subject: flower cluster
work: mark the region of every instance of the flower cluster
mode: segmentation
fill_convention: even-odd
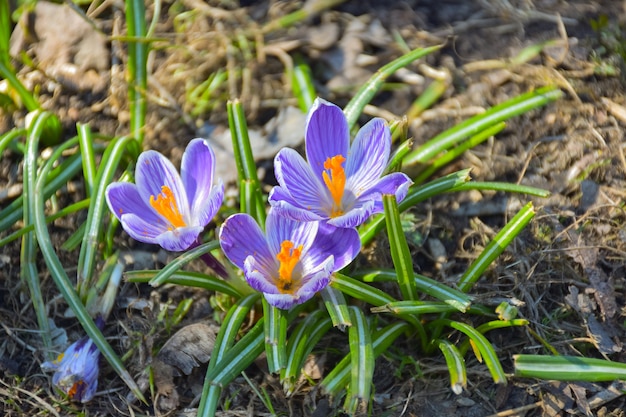
[[[360,130],[351,146],[348,124],[342,110],[333,104],[318,98],[309,112],[305,132],[306,162],[294,149],[284,148],[275,157],[275,173],[279,186],[273,188],[269,196],[270,208],[265,235],[251,217],[245,214],[236,214],[227,219],[220,231],[220,242],[225,255],[242,270],[250,286],[261,292],[270,304],[283,309],[302,303],[329,284],[332,273],[341,269],[351,262],[360,250],[360,239],[355,229],[372,215],[383,210],[382,194],[395,194],[399,201],[405,197],[411,181],[403,172],[382,176],[389,159],[391,143],[390,131],[382,119],[373,119]]]
[[[226,257],[242,270],[249,285],[262,293],[271,305],[285,309],[306,301],[329,284],[332,274],[348,265],[357,256],[361,245],[356,228],[372,215],[383,210],[382,195],[393,194],[400,202],[405,196],[412,181],[402,172],[383,175],[389,160],[391,144],[390,130],[382,119],[375,118],[361,128],[351,145],[348,123],[342,110],[334,104],[317,98],[308,114],[305,131],[306,160],[293,149],[284,148],[275,157],[275,174],[279,185],[273,188],[268,199],[271,206],[264,231],[248,214],[234,214],[225,221],[219,232],[220,243]],[[156,243],[169,250],[182,251],[193,246],[204,228],[216,213],[222,202],[224,189],[221,181],[214,187],[213,180],[215,157],[208,143],[201,139],[194,139],[188,146],[183,157],[180,176],[166,158],[153,150],[142,153],[137,163],[136,184],[114,183],[108,187],[106,194],[109,207],[132,238],[148,243]]]

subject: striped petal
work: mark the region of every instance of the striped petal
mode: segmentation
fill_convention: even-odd
[[[321,181],[313,174],[311,168],[294,149],[284,148],[279,152],[275,158],[275,174],[278,182],[282,188],[282,192],[290,195],[295,205],[324,217],[326,210],[323,208],[332,206],[332,201],[328,192]]]
[[[251,255],[245,260],[243,269],[246,280],[251,287],[257,291],[272,294],[278,294],[279,291],[275,283],[273,276],[278,271],[269,271],[261,264],[257,263],[255,257]]]
[[[215,157],[213,152],[207,141],[200,138],[196,138],[189,143],[183,155],[181,165],[181,178],[188,198],[191,213],[195,221],[193,223],[196,225],[206,226],[214,216],[221,205],[223,197],[223,185],[219,184],[221,191],[216,193],[213,187],[213,179],[215,164]]]
[[[329,256],[333,256],[334,262],[332,267],[332,271],[338,271],[346,266],[359,254],[361,247],[361,243],[359,235],[356,229],[348,228],[339,228],[326,224],[322,224],[319,228],[314,242],[311,248],[302,258],[305,272],[314,266],[324,263]]]
[[[373,119],[360,129],[350,149],[350,153],[346,164],[347,188],[351,190],[358,197],[376,184],[383,172],[388,162],[390,152],[391,140],[390,132],[383,119],[377,118]]]
[[[157,196],[162,193],[162,187],[167,186],[172,192],[179,211],[187,223],[189,220],[189,204],[184,186],[180,176],[171,162],[161,154],[155,151],[150,150],[142,153],[139,157],[135,174],[136,184],[142,199],[149,205],[150,197]]]
[[[347,158],[350,139],[349,128],[343,111],[337,106],[318,97],[314,102],[309,112],[305,129],[305,142],[307,159],[318,181],[322,181],[322,173],[326,159],[338,155],[342,155]]]
[[[332,226],[343,228],[354,228],[364,223],[375,211],[377,206],[375,200],[363,200],[361,199],[348,211],[343,215],[330,219],[327,223]]]
[[[165,224],[162,218],[155,212],[151,208],[144,199],[140,196],[137,186],[131,183],[113,183],[107,186],[105,194],[107,203],[112,213],[120,220],[124,214],[135,214],[141,217],[147,222],[155,224],[161,223]]]
[[[168,231],[168,225],[161,220],[154,222],[147,221],[141,214],[129,213],[121,216],[121,223],[124,230],[134,239],[144,243],[157,244],[159,243],[159,236]]]
[[[389,174],[380,179],[368,192],[361,196],[362,199],[372,199],[376,201],[376,207],[373,213],[378,213],[383,211],[382,199],[382,195],[387,194],[392,194],[396,196],[396,200],[400,202],[405,198],[408,192],[408,188],[414,183],[406,174],[397,172]]]
[[[244,271],[245,261],[249,256],[253,256],[259,268],[263,268],[266,271],[277,270],[277,262],[271,253],[265,236],[256,222],[252,217],[246,214],[240,213],[231,216],[226,220],[220,229],[219,234],[220,243],[223,251],[230,261]]]
[[[192,226],[190,227],[180,227],[172,230],[168,230],[157,237],[157,243],[166,250],[178,252],[187,250],[197,241],[198,237],[205,227],[201,226]]]
[[[303,245],[302,254],[306,253],[314,242],[318,229],[318,222],[307,222],[297,221],[280,215],[272,208],[269,212],[266,221],[266,231],[270,252],[277,255],[281,250],[281,244],[286,240],[291,241],[295,247]]]

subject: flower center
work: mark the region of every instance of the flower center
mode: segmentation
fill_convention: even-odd
[[[343,211],[341,208],[341,202],[345,189],[346,177],[344,169],[342,165],[346,160],[345,156],[339,155],[327,158],[324,164],[324,170],[322,174],[324,182],[330,193],[334,203],[330,216],[332,218],[342,215]]]
[[[161,215],[170,222],[173,227],[168,227],[169,230],[180,227],[185,227],[186,223],[183,218],[180,212],[175,198],[171,190],[168,186],[164,185],[161,188],[162,193],[156,196],[151,195],[150,200],[150,205]]]
[[[276,256],[276,257],[280,264],[279,269],[279,277],[277,286],[280,292],[283,293],[292,294],[295,289],[293,283],[293,279],[292,275],[295,267],[299,261],[303,246],[301,245],[294,249],[294,243],[288,240],[286,240],[281,243],[281,251]]]
[[[83,388],[85,384],[83,380],[79,380],[75,382],[67,393],[70,398],[74,398]]]

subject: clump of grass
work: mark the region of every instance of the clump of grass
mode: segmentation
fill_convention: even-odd
[[[533,218],[535,209],[528,203],[493,238],[452,287],[415,272],[400,214],[428,199],[443,194],[471,190],[491,190],[545,197],[545,190],[505,183],[472,181],[467,169],[436,178],[436,174],[461,154],[500,132],[508,120],[556,100],[561,94],[557,88],[541,88],[514,98],[459,124],[414,149],[402,134],[395,132],[397,151],[387,169],[414,168],[413,185],[402,203],[387,195],[383,198],[384,212],[358,229],[363,247],[386,232],[393,269],[347,269],[335,274],[321,305],[311,301],[285,312],[263,303],[263,315],[252,327],[243,329],[249,312],[259,304],[261,295],[244,291],[219,277],[183,271],[184,266],[194,259],[220,249],[216,240],[200,244],[158,271],[136,271],[125,274],[130,282],[198,287],[217,292],[229,300],[207,369],[198,416],[214,416],[223,389],[265,352],[269,370],[278,375],[287,395],[293,395],[306,358],[333,328],[343,329],[346,355],[333,365],[319,385],[324,393],[336,399],[345,397],[344,410],[351,414],[367,411],[371,397],[376,358],[388,352],[395,340],[403,336],[414,340],[418,355],[442,355],[448,367],[451,390],[458,394],[468,387],[465,359],[470,351],[488,369],[495,383],[506,383],[507,377],[488,335],[490,330],[529,325],[505,305],[495,309],[481,304],[472,295],[473,287]],[[141,391],[93,321],[95,301],[105,292],[115,268],[103,268],[100,274],[98,265],[115,265],[118,255],[111,238],[119,225],[105,208],[104,190],[117,177],[128,181],[144,140],[147,83],[146,62],[150,44],[143,2],[127,1],[128,44],[129,64],[128,90],[131,119],[129,136],[107,138],[92,134],[88,125],[78,125],[78,136],[51,145],[52,152],[43,156],[40,145],[48,128],[59,122],[53,114],[41,111],[37,98],[25,90],[15,75],[8,56],[8,27],[3,24],[0,39],[0,73],[10,82],[33,117],[30,124],[3,134],[0,138],[1,150],[12,145],[24,154],[24,195],[0,211],[0,232],[9,231],[19,218],[24,225],[0,242],[0,246],[22,237],[21,271],[32,297],[45,350],[52,351],[52,340],[35,260],[41,252],[57,289],[104,357],[137,398],[143,399]],[[226,106],[239,180],[240,212],[252,215],[262,227],[265,221],[267,199],[257,175],[242,104],[234,97]],[[624,376],[620,367],[605,361],[520,355],[515,358],[517,375],[557,379],[605,380]],[[380,69],[356,94],[343,111],[352,128],[386,79],[399,69],[438,50],[439,46],[411,51]],[[80,250],[77,266],[77,283],[69,278],[50,239],[50,223],[57,218],[86,210],[86,220],[63,246]],[[309,67],[299,58],[290,72],[294,93],[302,110],[309,108],[315,95]],[[86,194],[82,200],[46,216],[46,204],[55,193],[72,180],[84,181]],[[211,93],[235,74],[221,71],[189,94],[197,113],[216,108],[210,98]],[[415,115],[432,104],[441,93],[441,86],[435,84],[416,102]],[[266,32],[301,18],[299,13],[286,20],[262,28]],[[380,283],[397,286],[398,299],[380,289]],[[483,318],[480,326],[468,324],[468,313]],[[7,21],[8,6],[3,0],[0,12],[1,22]],[[450,341],[453,335],[463,341],[459,346]],[[262,394],[265,403],[272,408],[268,394]],[[355,300],[368,308],[357,308]]]

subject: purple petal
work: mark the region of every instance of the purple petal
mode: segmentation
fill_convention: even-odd
[[[275,158],[275,174],[278,182],[282,188],[280,192],[289,194],[292,198],[293,203],[297,206],[313,212],[319,215],[323,215],[326,211],[322,208],[332,206],[332,201],[328,192],[323,184],[313,173],[311,168],[295,150],[288,148],[283,148]]]
[[[276,285],[273,276],[278,271],[274,270],[269,272],[263,264],[256,262],[254,256],[249,256],[244,263],[244,275],[249,285],[256,290],[265,293],[274,294],[280,293]]]
[[[157,243],[166,250],[178,252],[187,250],[196,242],[198,237],[205,227],[201,226],[193,226],[191,227],[180,227],[172,230],[168,230],[157,237]]]
[[[343,215],[331,219],[327,222],[329,225],[341,228],[354,228],[364,223],[375,211],[376,205],[374,200],[359,200],[353,208]]]
[[[136,185],[131,183],[124,183],[116,182],[107,186],[105,194],[108,206],[113,214],[120,220],[124,214],[135,214],[143,219],[147,222],[155,224],[159,223],[163,223],[163,219],[155,213],[145,200],[142,199]]]
[[[327,158],[339,155],[347,157],[350,140],[350,136],[347,121],[343,112],[338,106],[319,98],[317,98],[309,112],[305,132],[305,142],[307,159],[313,171],[316,178],[321,181],[324,168],[324,163]]]
[[[97,382],[99,370],[98,362],[100,354],[97,348],[91,339],[84,337],[70,346],[58,360],[42,364],[43,370],[50,370],[55,369],[55,373],[52,378],[53,384],[63,391],[72,399],[77,401],[86,402],[92,399],[97,389]]]
[[[150,150],[142,153],[139,157],[135,174],[137,187],[142,199],[148,204],[151,196],[156,196],[162,193],[162,188],[165,184],[172,192],[179,211],[187,223],[189,220],[189,202],[180,176],[171,162],[161,154],[155,151]]]
[[[302,303],[297,298],[290,294],[276,294],[264,293],[264,296],[268,303],[273,306],[282,309],[287,310],[296,305]]]
[[[223,251],[230,261],[241,269],[245,271],[245,261],[249,256],[253,256],[258,264],[259,263],[268,270],[272,270],[271,265],[275,265],[277,262],[270,251],[266,238],[258,225],[251,216],[241,213],[231,216],[225,221],[220,230],[219,235],[220,243]]]
[[[377,184],[361,197],[364,199],[372,199],[376,201],[376,208],[373,212],[377,213],[383,211],[382,199],[382,195],[387,194],[395,194],[397,202],[401,202],[406,196],[408,192],[408,188],[414,183],[405,173],[396,172],[387,175],[380,179]]]
[[[326,219],[327,217],[323,217],[311,211],[295,206],[291,203],[284,200],[271,201],[272,194],[270,192],[270,199],[269,201],[273,209],[278,215],[286,217],[294,220],[307,222],[316,221],[321,221]]]
[[[270,191],[269,195],[268,200],[271,203],[269,204],[280,201],[284,201],[288,202],[292,205],[296,204],[292,196],[286,190],[279,186],[274,186]]]
[[[223,184],[221,193],[216,194],[213,187],[213,177],[215,166],[215,157],[212,149],[207,141],[200,138],[195,138],[189,143],[182,158],[181,167],[181,176],[189,201],[192,217],[197,220],[193,223],[203,226],[206,226],[214,216],[222,202],[223,196]],[[219,198],[219,201],[213,199]]]
[[[272,208],[269,212],[266,221],[266,231],[267,239],[271,253],[278,254],[281,250],[281,244],[286,240],[291,241],[295,247],[302,245],[303,255],[310,247],[314,240],[318,230],[318,222],[308,222],[296,221],[280,215]]]
[[[386,125],[383,119],[377,118],[373,119],[360,129],[350,149],[350,153],[346,164],[347,188],[353,191],[357,198],[376,183],[382,174],[387,164],[389,157],[391,142],[390,130]]]
[[[206,199],[198,202],[197,207],[192,209],[192,216],[195,220],[194,223],[204,227],[213,219],[219,210],[222,204],[224,195],[224,185],[220,179],[217,184],[212,187],[211,192]]]
[[[134,239],[141,242],[153,244],[159,244],[158,237],[168,231],[168,225],[163,222],[160,218],[155,222],[147,221],[141,214],[130,213],[122,215],[121,222],[123,229]]]
[[[319,228],[316,238],[311,248],[303,258],[302,262],[306,265],[318,265],[324,262],[326,258],[332,255],[334,259],[333,272],[341,269],[348,265],[359,253],[361,248],[361,243],[359,235],[355,229],[349,228],[337,228],[327,224],[322,224]],[[309,269],[305,267],[305,271]]]
[[[297,304],[304,303],[310,299],[319,291],[326,287],[330,282],[330,276],[334,262],[331,255],[322,263],[317,265],[315,269],[308,271],[308,274],[302,278],[302,282],[295,295],[270,292],[264,292],[264,296],[269,303],[274,306],[283,309],[288,309]]]
[[[329,255],[315,266],[314,268],[306,270],[302,280],[301,286],[298,288],[297,295],[300,295],[300,293],[317,292],[323,289],[330,281],[330,277],[334,269],[334,259],[332,255]]]

